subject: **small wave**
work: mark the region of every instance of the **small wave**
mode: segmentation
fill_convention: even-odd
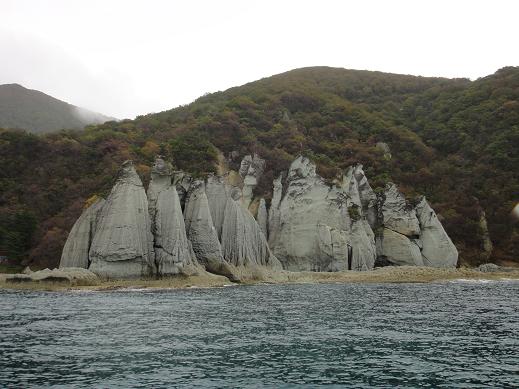
[[[145,288],[135,287],[128,287],[124,288],[120,288],[115,291],[122,292],[143,292],[156,290],[163,289],[165,288],[154,288],[150,287]]]
[[[517,280],[505,278],[502,278],[498,279],[491,279],[493,280],[487,279],[456,279],[448,281],[448,282],[453,283],[467,283],[480,284],[484,284],[502,282],[512,282],[517,281]]]
[[[481,279],[454,279],[456,280],[451,280],[448,282],[453,283],[468,283],[481,284],[485,284],[495,282],[495,280]]]
[[[70,289],[65,292],[74,293],[82,294],[85,293],[95,293],[99,291],[100,290],[94,289]]]

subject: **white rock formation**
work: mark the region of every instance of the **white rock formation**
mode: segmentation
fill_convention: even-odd
[[[102,209],[97,227],[89,253],[91,264],[89,269],[100,276],[112,278],[128,278],[154,275],[155,270],[154,261],[153,244],[147,198],[141,181],[135,170],[131,161],[126,161],[123,165],[118,179]]]
[[[409,237],[415,236],[417,237],[420,233],[420,228],[415,209],[407,203],[403,195],[398,190],[395,184],[389,184],[384,193],[385,198],[382,207],[383,224],[385,228],[389,229]]]
[[[380,211],[382,218],[380,221],[381,227],[381,232],[377,239],[377,256],[394,265],[424,266],[419,245],[420,228],[415,209],[406,200],[394,184],[388,184],[383,195]]]
[[[456,266],[458,258],[458,251],[445,231],[436,214],[424,197],[423,197],[416,207],[416,212],[420,225],[421,230],[420,237],[422,248],[421,254],[423,259],[424,265],[436,267],[452,267]]]
[[[61,268],[68,267],[82,268],[86,269],[90,266],[89,251],[97,225],[99,213],[105,203],[105,199],[99,198],[86,209],[85,209],[72,228],[68,236],[63,249],[59,267]]]
[[[420,249],[417,243],[404,235],[387,228],[383,228],[382,232],[382,236],[377,239],[377,254],[382,257],[394,265],[424,266]]]
[[[274,179],[273,184],[273,194],[270,208],[268,212],[268,242],[271,249],[274,245],[278,235],[280,224],[280,210],[279,210],[282,197],[283,193],[282,176],[281,174],[277,179]]]
[[[265,161],[256,154],[252,155],[254,156],[249,155],[245,156],[241,163],[239,171],[240,176],[243,178],[243,189],[242,202],[245,208],[248,208],[253,198],[253,190],[257,185],[260,178],[263,173],[265,165]]]
[[[266,240],[267,238],[268,240],[268,214],[265,201],[263,198],[260,201],[258,208],[257,215],[257,222]]]
[[[195,180],[181,172],[172,172],[171,166],[158,157],[152,171],[152,179],[146,196],[142,183],[130,161],[124,162],[120,175],[107,200],[100,200],[87,209],[72,228],[62,254],[61,267],[87,267],[101,277],[120,278],[171,275],[195,270],[199,263],[210,272],[227,276],[232,280],[254,277],[268,270],[286,269],[296,271],[336,271],[373,269],[376,257],[384,264],[445,267],[457,265],[458,253],[427,201],[423,198],[416,207],[411,206],[394,185],[389,185],[383,195],[377,198],[359,164],[351,167],[343,177],[332,185],[317,174],[315,165],[305,157],[298,157],[291,165],[289,171],[274,180],[273,197],[268,211],[264,199],[256,199],[254,206],[258,205],[256,220],[244,205],[244,197],[249,206],[253,191],[265,162],[255,155],[244,158],[240,171],[243,179],[251,179],[240,189],[242,183],[235,171],[223,176],[208,176],[207,181]]]
[[[231,195],[230,191],[230,187],[226,185],[223,177],[211,175],[207,179],[205,187],[205,192],[207,197],[212,220],[214,226],[217,232],[218,239],[221,238],[223,226],[225,218],[225,211],[227,200]]]
[[[179,274],[185,266],[191,263],[191,259],[193,255],[191,247],[186,235],[186,229],[179,199],[176,188],[172,186],[171,177],[171,166],[163,161],[161,158],[157,158],[151,174],[152,179],[148,191],[149,208],[151,220],[152,232],[154,239],[155,265],[157,269],[157,274],[161,276]]]
[[[220,243],[223,257],[226,262],[237,267],[258,266],[275,267],[280,268],[280,264],[270,250],[265,237],[260,227],[250,212],[241,205],[242,193],[240,189],[227,184],[223,177],[209,176],[205,186],[205,190],[212,220],[215,229]]]
[[[264,266],[274,268],[281,269],[281,265],[277,259],[272,253],[268,245],[264,235],[256,221],[247,209],[246,211],[234,198],[228,197],[225,211],[225,218],[222,233],[221,242],[224,259],[229,263],[235,266]]]
[[[383,153],[384,157],[386,160],[390,160],[392,157],[390,148],[388,144],[384,142],[377,142],[376,144],[376,148],[380,149]]]
[[[363,214],[359,192],[360,188],[356,179],[352,176],[343,180],[347,185],[339,187],[327,185],[321,177],[316,174],[316,166],[305,157],[298,157],[291,165],[286,182],[286,194],[283,190],[280,178],[274,184],[274,193],[270,211],[269,228],[269,242],[274,253],[287,270],[335,271],[344,270],[367,270],[373,268],[376,250],[373,233]]]
[[[363,216],[361,219],[350,224],[349,241],[351,248],[351,255],[349,256],[351,263],[349,269],[358,271],[371,270],[374,266],[376,258],[376,251],[375,236],[368,222]]]
[[[195,180],[191,185],[187,197],[184,213],[186,232],[198,261],[203,265],[207,267],[216,262],[223,262],[223,257],[217,231],[214,226],[204,186],[204,182],[200,180]]]
[[[377,211],[376,207],[377,203],[377,197],[371,187],[363,170],[363,166],[360,164],[350,167],[347,172],[343,177],[341,185],[342,189],[347,193],[351,202],[361,208],[364,215],[372,228],[375,226],[377,219]]]
[[[443,228],[436,215],[424,198],[414,207],[407,202],[404,197],[398,190],[394,184],[390,184],[386,189],[381,207],[382,220],[380,220],[381,233],[377,238],[377,253],[378,257],[394,265],[408,265],[442,267],[448,267],[457,266],[458,252]]]

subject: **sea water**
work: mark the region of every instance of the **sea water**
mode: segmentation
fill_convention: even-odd
[[[274,388],[328,385],[340,387],[486,387],[519,387],[519,282],[510,281],[481,283],[465,281],[427,284],[322,284],[242,286],[221,288],[171,290],[128,290],[105,292],[66,292],[0,291],[0,388],[54,387],[64,388],[269,387]]]

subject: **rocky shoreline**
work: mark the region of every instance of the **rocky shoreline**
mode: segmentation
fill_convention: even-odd
[[[406,266],[393,266],[379,268],[365,272],[352,271],[332,272],[307,272],[273,271],[263,270],[243,282],[237,283],[224,276],[212,274],[202,270],[196,274],[188,275],[178,275],[160,279],[104,280],[94,275],[86,277],[67,280],[57,277],[59,270],[52,271],[48,270],[41,271],[51,277],[47,279],[38,275],[35,280],[30,280],[27,275],[0,274],[0,289],[56,291],[79,290],[106,291],[124,289],[179,289],[197,287],[202,288],[262,284],[293,284],[316,283],[421,283],[444,282],[459,280],[493,280],[497,281],[506,280],[519,280],[519,269],[511,268],[493,267],[489,269],[484,267],[476,268],[441,268]]]

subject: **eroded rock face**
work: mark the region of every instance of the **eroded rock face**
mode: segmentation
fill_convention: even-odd
[[[222,231],[226,214],[225,212],[228,198],[231,196],[230,187],[227,186],[223,177],[215,176],[212,175],[208,177],[205,187],[205,192],[207,197],[213,224],[217,233],[218,239],[221,239]]]
[[[182,171],[175,171],[172,175],[172,183],[176,188],[178,194],[182,209],[184,210],[188,192],[192,182],[193,182],[193,178],[188,174]]]
[[[148,201],[141,181],[135,170],[131,161],[126,161],[123,165],[118,179],[101,211],[97,228],[92,243],[89,255],[91,263],[90,270],[103,277],[116,278],[131,278],[154,275],[155,271],[153,247],[153,241],[151,233],[151,226],[148,208]]]
[[[248,208],[253,198],[253,189],[257,186],[259,179],[263,173],[265,166],[265,160],[261,158],[256,154],[252,155],[254,156],[249,155],[245,156],[241,163],[239,171],[240,176],[243,178],[242,201],[245,208]]]
[[[276,257],[273,255],[259,226],[249,211],[245,210],[238,202],[229,196],[225,210],[225,218],[223,227],[221,240],[224,259],[235,266],[263,266],[275,268],[281,268],[280,264]]]
[[[366,218],[371,228],[374,228],[377,220],[377,197],[371,187],[363,170],[363,166],[359,164],[350,167],[347,172],[343,177],[341,185],[342,189],[348,194],[350,201],[362,210],[362,213]]]
[[[386,189],[381,207],[382,218],[380,227],[382,232],[377,238],[377,253],[378,257],[389,262],[394,265],[409,265],[439,267],[452,267],[457,265],[458,253],[454,245],[444,230],[436,215],[424,198],[414,207],[406,201],[404,196],[400,193],[394,184],[390,184]]]
[[[184,212],[185,224],[187,236],[192,245],[192,247],[198,261],[205,266],[212,266],[212,264],[224,261],[217,231],[214,226],[209,205],[204,186],[204,182],[200,180],[196,180],[191,185],[188,193]]]
[[[390,148],[388,144],[384,142],[377,142],[376,144],[376,148],[380,149],[383,153],[385,159],[390,160],[392,157]]]
[[[415,209],[407,203],[403,195],[398,190],[395,184],[389,184],[384,194],[385,198],[382,207],[383,223],[384,227],[393,231],[409,237],[417,236],[418,237],[420,233],[420,228]]]
[[[376,251],[373,233],[364,215],[361,204],[359,183],[351,171],[351,177],[343,180],[346,184],[329,186],[317,173],[315,166],[308,158],[298,157],[291,165],[286,181],[286,191],[284,191],[280,179],[274,183],[274,194],[270,211],[269,230],[269,242],[274,253],[286,269],[295,271],[308,270],[318,271],[365,270],[371,269],[374,264]]]
[[[482,237],[482,255],[483,259],[487,260],[491,257],[493,250],[493,244],[491,238],[490,240],[490,235],[487,222],[486,215],[483,209],[481,207],[479,210],[479,225]]]
[[[150,215],[152,226],[153,230],[154,219],[156,210],[156,205],[158,198],[160,192],[169,189],[172,185],[172,169],[171,164],[167,163],[161,158],[157,157],[151,171],[151,179],[150,184],[147,191],[147,195]]]
[[[421,230],[420,237],[421,243],[423,247],[421,251],[424,265],[436,267],[455,267],[458,259],[458,251],[445,231],[436,214],[425,199],[423,197],[416,207],[416,212],[420,225]]]
[[[306,157],[298,157],[287,171],[274,180],[273,196],[268,210],[264,199],[256,199],[251,208],[258,213],[256,220],[242,201],[253,198],[244,194],[248,185],[251,197],[255,183],[244,184],[236,172],[229,172],[222,176],[209,176],[206,181],[195,180],[183,172],[172,172],[172,166],[159,158],[155,162],[147,195],[131,162],[124,163],[117,181],[106,201],[100,200],[87,209],[74,225],[63,251],[61,265],[88,268],[102,277],[119,278],[171,275],[195,270],[200,263],[210,272],[227,276],[232,280],[250,277],[270,269],[284,269],[296,271],[336,271],[373,269],[376,258],[382,264],[446,267],[456,265],[458,253],[429,204],[422,198],[416,207],[409,203],[394,185],[389,185],[382,196],[376,197],[360,165],[355,165],[333,184],[328,183],[316,173],[316,166]],[[264,163],[258,156],[248,156],[242,163],[240,173],[244,179],[261,176]]]
[[[226,183],[223,177],[210,176],[205,186],[205,190],[212,219],[221,247],[223,258],[225,262],[237,267],[263,266],[270,267],[280,267],[279,263],[270,250],[265,237],[260,227],[250,212],[241,205],[242,193],[239,188]]]
[[[96,229],[100,211],[105,203],[105,199],[99,198],[86,209],[85,209],[72,228],[67,238],[67,240],[63,249],[59,267],[61,268],[68,267],[82,268],[86,269],[90,266],[89,252]]]
[[[415,209],[412,205],[408,204],[405,198],[398,190],[394,184],[388,184],[382,198],[380,209],[380,213],[382,217],[380,221],[381,227],[381,232],[377,238],[377,253],[378,257],[383,258],[393,265],[424,266],[420,249],[421,243],[419,239],[420,232],[420,228]]]
[[[377,251],[379,255],[383,257],[393,265],[424,266],[420,249],[417,243],[406,236],[402,234],[386,228],[383,228],[382,235],[377,241]]]
[[[154,241],[155,263],[157,274],[161,276],[179,274],[191,261],[192,253],[190,244],[187,238],[185,225],[180,202],[176,188],[172,185],[171,176],[171,166],[163,161],[161,158],[157,158],[151,174],[152,179],[148,191],[149,209],[151,221],[151,225]]]
[[[268,242],[271,249],[274,245],[278,235],[280,224],[280,205],[283,193],[282,176],[281,174],[277,179],[274,179],[273,184],[273,195],[270,208],[268,212]]]
[[[265,239],[268,239],[268,214],[265,201],[263,198],[260,201],[258,208],[257,215],[257,222],[260,228],[264,235]]]

